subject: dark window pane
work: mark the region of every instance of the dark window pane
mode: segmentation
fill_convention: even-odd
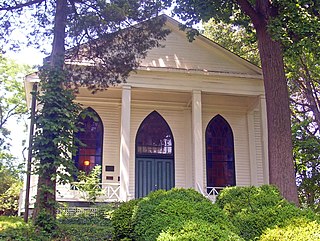
[[[217,114],[210,122],[207,127],[206,132],[206,157],[207,179],[207,187],[220,187],[231,186],[235,185],[235,174],[234,151],[234,143],[232,130],[230,126],[225,119],[221,116]]]
[[[87,113],[84,118],[80,113],[78,127],[82,129],[77,134],[77,138],[81,141],[83,145],[78,146],[78,150],[76,155],[74,159],[75,159],[75,164],[78,169],[87,173],[87,174],[97,165],[102,165],[102,156],[103,134],[103,125],[101,120],[97,113],[93,109],[89,108],[84,112]]]
[[[156,155],[154,154],[161,155],[173,155],[173,139],[171,131],[168,125],[164,119],[155,111],[146,117],[140,126],[137,134],[136,143],[136,151],[138,155],[141,154]]]

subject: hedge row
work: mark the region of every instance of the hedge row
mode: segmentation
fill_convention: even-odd
[[[281,196],[276,188],[272,186],[265,185],[261,187],[236,187],[224,189],[219,195],[215,204],[213,204],[207,199],[197,192],[192,189],[173,189],[169,191],[165,191],[161,190],[151,193],[147,197],[125,203],[117,210],[113,213],[112,220],[114,231],[113,236],[113,240],[117,241],[122,240],[146,241],[187,240],[209,241],[216,240],[227,240],[232,241],[239,240],[257,240],[266,241],[277,240],[281,241],[298,240],[318,240],[320,236],[319,221],[319,217],[315,214],[308,210],[301,210],[285,200]],[[299,226],[306,228],[297,235]],[[291,239],[295,235],[301,239]],[[309,239],[311,234],[313,239]]]

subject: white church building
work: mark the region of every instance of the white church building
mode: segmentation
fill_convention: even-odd
[[[150,192],[159,189],[169,189],[173,187],[194,188],[206,195],[211,194],[227,186],[255,186],[269,183],[267,144],[266,107],[262,73],[261,69],[227,50],[200,34],[194,42],[189,42],[185,33],[179,29],[179,23],[167,16],[166,28],[170,28],[171,32],[163,43],[165,47],[151,49],[136,73],[132,73],[126,83],[95,94],[83,88],[75,99],[98,117],[94,119],[89,117],[83,120],[85,127],[78,137],[88,146],[80,148],[74,160],[78,169],[88,172],[96,165],[102,165],[101,185],[105,193],[97,200],[102,202],[115,201],[124,201],[145,196]],[[66,202],[85,201],[83,195],[71,185],[58,186],[57,200]],[[36,192],[37,178],[34,175],[31,179],[31,205]],[[26,80],[26,91],[29,97],[33,82],[30,76]],[[24,205],[22,201],[20,205],[23,213]]]

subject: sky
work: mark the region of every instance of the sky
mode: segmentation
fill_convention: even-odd
[[[8,128],[11,132],[10,136],[11,140],[11,153],[18,158],[18,162],[21,163],[24,159],[22,152],[24,152],[25,159],[27,156],[27,150],[24,150],[25,146],[22,145],[23,141],[28,139],[28,134],[29,130],[25,131],[26,128],[24,122],[29,123],[28,115],[24,121],[17,123],[17,119],[12,119],[8,124]],[[31,66],[38,65],[42,65],[42,60],[45,55],[39,51],[33,48],[29,47],[24,49],[17,53],[15,52],[8,52],[4,55],[7,57],[13,59],[18,63],[23,64],[27,64]]]

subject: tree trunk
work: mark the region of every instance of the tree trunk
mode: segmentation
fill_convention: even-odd
[[[284,70],[283,53],[280,44],[277,42],[273,41],[269,33],[268,33],[266,24],[256,27],[258,40],[258,44],[261,60],[264,79],[265,92],[266,98],[268,131],[269,159],[270,184],[274,184],[279,188],[282,195],[288,200],[298,205],[297,187],[296,186],[293,160],[292,145],[291,128],[289,102],[289,97],[286,79]]]
[[[41,223],[47,221],[40,219],[49,218],[55,221],[56,215],[56,173],[57,167],[54,162],[49,156],[40,160],[40,167],[42,171],[39,174],[36,204],[33,216],[35,223],[42,227],[45,224]],[[67,17],[67,6],[68,8],[67,0],[56,0],[56,10],[54,24],[54,31],[53,35],[54,37],[52,45],[52,52],[50,58],[50,63],[44,66],[45,76],[48,82],[56,83],[61,86],[62,86],[63,77],[55,75],[57,73],[63,75],[63,70],[65,50],[65,33]],[[46,109],[53,109],[54,104],[54,100],[48,100],[44,103],[41,111],[45,118],[54,118],[54,114],[47,116],[45,115]],[[49,128],[43,130],[43,137],[47,140],[54,140],[58,136],[53,136]],[[44,96],[47,91],[52,93],[58,90],[53,86],[47,85],[48,89],[42,88],[43,94]],[[55,153],[55,148],[60,148],[52,141],[46,144],[51,146],[52,152],[53,157]],[[51,75],[50,73],[56,73]],[[56,153],[60,153],[57,150]]]

